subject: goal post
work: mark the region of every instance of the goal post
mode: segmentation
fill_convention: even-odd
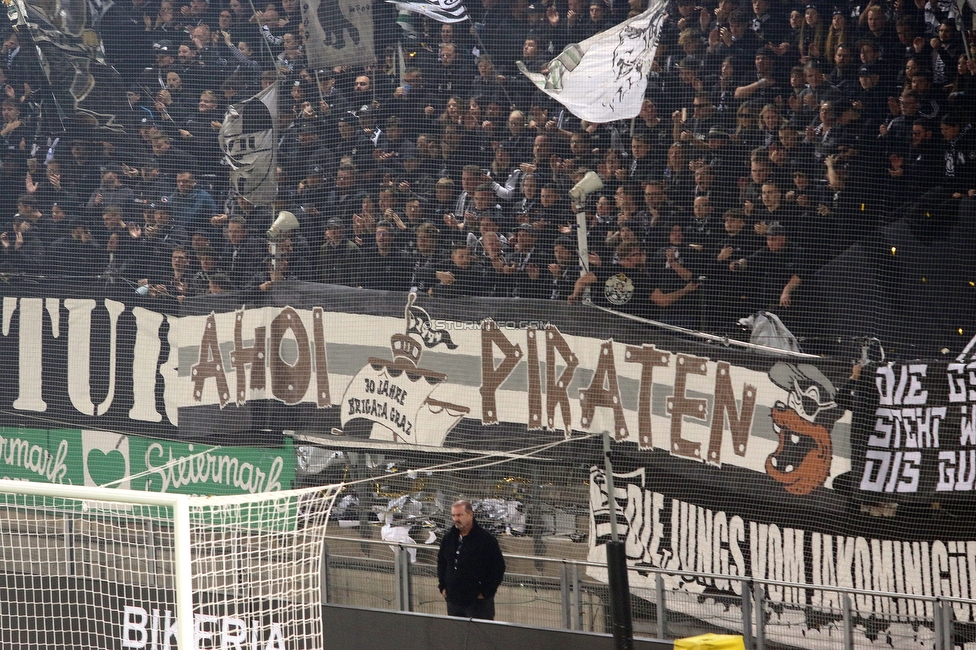
[[[321,566],[327,519],[338,488],[331,486],[257,494],[208,497],[114,489],[0,480],[0,647],[16,649],[141,650],[286,650],[310,650],[323,648]]]

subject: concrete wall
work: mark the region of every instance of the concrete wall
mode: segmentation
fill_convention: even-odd
[[[416,614],[369,610],[330,605],[323,608],[326,633],[326,650],[497,650],[501,648],[514,648],[537,650],[612,650],[614,644],[611,635],[555,630],[543,630],[505,623],[482,621]],[[634,650],[671,650],[673,642],[645,639],[634,639]]]

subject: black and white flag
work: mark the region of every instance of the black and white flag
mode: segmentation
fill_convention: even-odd
[[[219,142],[226,163],[230,168],[230,178],[232,189],[255,205],[268,206],[273,202],[277,194],[276,164],[278,84],[273,84],[248,100],[231,105],[228,109],[219,132]]]
[[[354,66],[370,64],[374,58],[372,2],[368,0],[304,0],[301,4],[303,20],[308,36],[306,43],[307,60],[312,69],[326,69],[341,66]]]
[[[413,2],[402,2],[394,0],[386,0],[392,2],[400,10],[420,14],[442,23],[450,23],[461,22],[469,19],[462,0],[424,0]]]
[[[604,123],[635,117],[640,111],[667,7],[667,0],[651,0],[650,7],[644,12],[579,43],[570,45],[557,57],[548,64],[546,74],[529,72],[522,62],[517,62],[519,69],[541,90],[564,105],[577,117],[595,123]]]
[[[436,329],[428,313],[422,308],[414,306],[411,301],[408,305],[407,310],[408,325],[406,330],[407,334],[419,334],[426,348],[432,348],[442,343],[449,349],[454,350],[459,346],[453,342],[449,333],[446,329]]]
[[[23,0],[6,0],[8,17],[19,23],[21,47],[36,48],[37,59],[49,89],[56,101],[57,109],[42,115],[42,129],[53,130],[65,126],[65,120],[78,120],[78,124],[114,132],[123,132],[123,127],[115,121],[120,97],[125,90],[121,78],[105,61],[99,37],[91,27],[112,4],[112,0],[55,0],[49,3]]]

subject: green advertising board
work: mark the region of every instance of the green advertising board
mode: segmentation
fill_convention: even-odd
[[[211,446],[97,431],[67,429],[51,430],[0,427],[0,478],[73,485],[80,485],[209,496],[218,495],[253,494],[286,490],[293,487],[295,476],[295,458],[291,440],[285,438],[282,447],[273,449],[236,446]]]

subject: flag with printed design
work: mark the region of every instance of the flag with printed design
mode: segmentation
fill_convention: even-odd
[[[545,74],[530,72],[521,61],[517,62],[518,67],[539,89],[565,106],[574,115],[589,122],[604,123],[636,117],[641,107],[667,8],[667,0],[652,0],[650,7],[644,12],[579,43],[571,44],[545,67]]]
[[[112,0],[58,0],[54,2],[42,2],[35,0],[5,0],[8,18],[15,23],[23,57],[29,49],[36,60],[43,79],[33,77],[26,80],[35,87],[42,83],[46,85],[45,92],[53,96],[56,109],[41,111],[40,132],[76,128],[80,131],[98,130],[120,133],[125,129],[116,120],[116,112],[119,108],[118,96],[125,91],[120,76],[112,67],[106,64],[100,38],[95,28],[102,15],[113,5]]]
[[[373,28],[372,2],[367,0],[302,0],[303,23],[307,31],[306,54],[309,66],[317,70],[346,66],[359,66],[371,64],[375,58]]]
[[[469,19],[462,0],[424,0],[413,2],[397,2],[393,0],[386,0],[392,2],[399,10],[423,15],[438,22],[447,23],[461,22]]]
[[[406,330],[406,334],[419,334],[426,348],[432,348],[442,343],[449,349],[455,349],[459,346],[453,342],[449,332],[445,329],[436,329],[429,315],[423,308],[415,306],[411,303],[407,308],[408,326]]]
[[[230,167],[230,180],[233,191],[255,205],[264,206],[271,205],[277,195],[276,161],[278,93],[278,84],[272,84],[251,98],[229,106],[218,137],[225,163]]]

